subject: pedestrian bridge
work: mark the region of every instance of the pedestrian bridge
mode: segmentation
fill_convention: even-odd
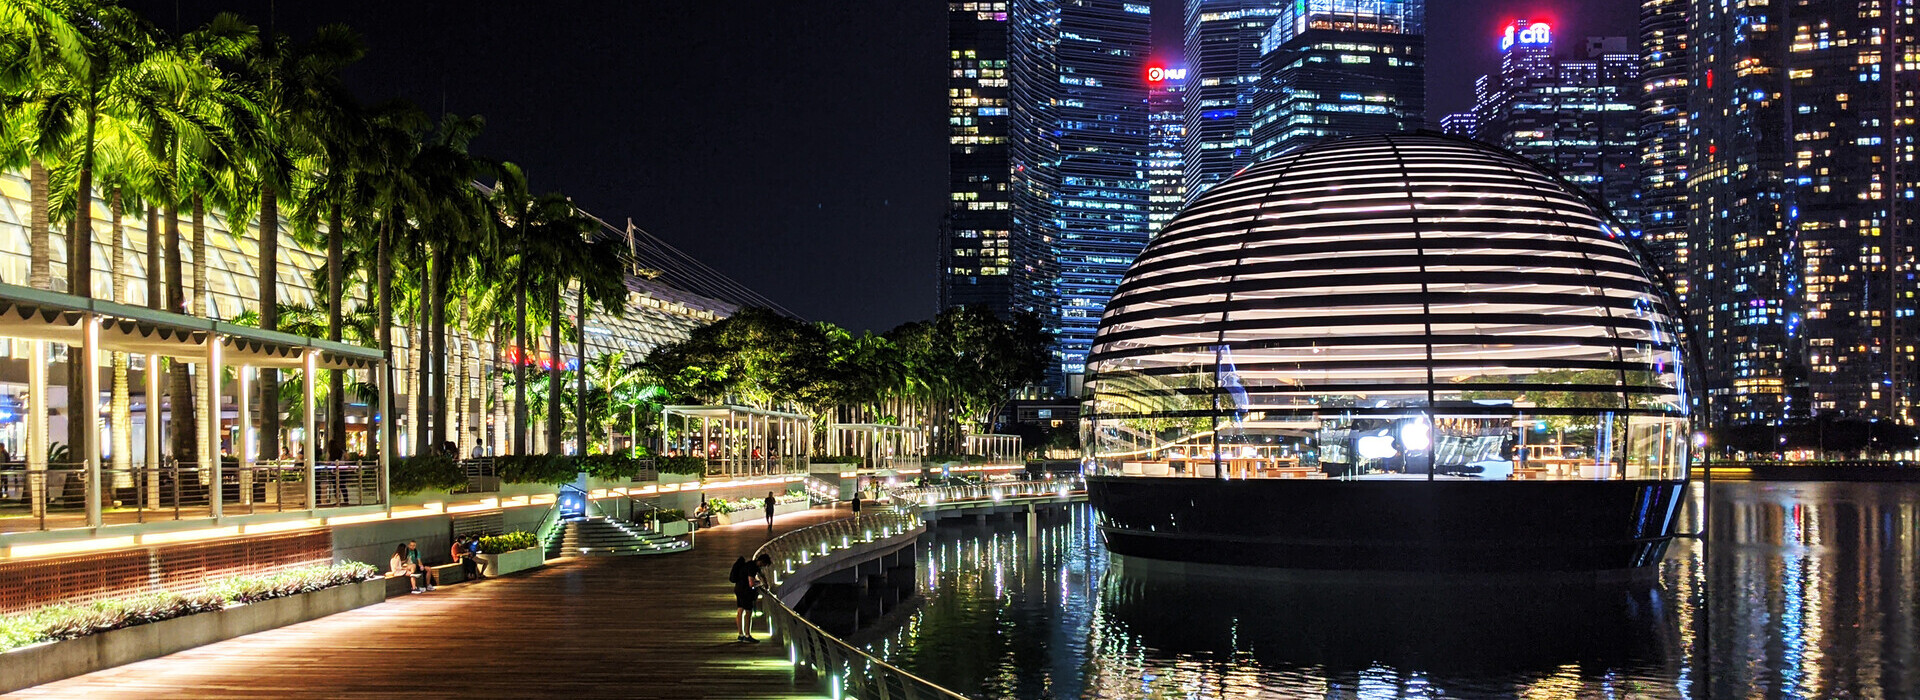
[[[895,508],[919,515],[925,521],[972,516],[984,517],[989,515],[1034,512],[1042,509],[1087,502],[1086,484],[1082,477],[983,484],[979,485],[892,489],[887,493]]]

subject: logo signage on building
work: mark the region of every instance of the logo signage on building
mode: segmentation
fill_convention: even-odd
[[[1506,26],[1500,41],[1500,49],[1504,51],[1510,49],[1516,44],[1531,45],[1546,45],[1550,43],[1550,25],[1543,22],[1530,23],[1523,26],[1516,22]]]
[[[1159,83],[1168,80],[1180,81],[1186,78],[1187,70],[1183,68],[1170,68],[1159,66],[1152,66],[1147,69],[1147,80],[1151,83]]]

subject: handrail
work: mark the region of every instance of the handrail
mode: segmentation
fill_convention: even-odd
[[[908,487],[888,489],[888,493],[897,506],[906,507],[932,506],[943,503],[986,501],[998,501],[1007,498],[1021,498],[1067,496],[1085,489],[1084,477],[1075,476],[1070,478],[994,483],[960,486],[912,488]]]
[[[775,593],[783,575],[795,571],[795,558],[803,566],[817,556],[826,556],[835,550],[906,534],[925,527],[916,515],[897,511],[883,511],[791,531],[769,541],[756,551],[755,558],[764,553],[775,562],[770,578],[769,604],[764,608],[774,631],[788,647],[790,659],[796,666],[803,664],[823,674],[835,697],[889,700],[968,700],[963,696],[901,669],[822,630],[786,605]]]

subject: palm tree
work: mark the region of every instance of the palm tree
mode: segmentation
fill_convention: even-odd
[[[47,161],[60,153],[71,126],[65,106],[67,97],[60,78],[88,62],[87,40],[76,26],[74,8],[67,3],[30,0],[0,0],[0,36],[4,36],[4,61],[0,61],[0,118],[9,137],[0,141],[0,166],[16,168],[26,164],[29,175],[29,285],[42,289],[51,289],[50,211],[50,175]]]

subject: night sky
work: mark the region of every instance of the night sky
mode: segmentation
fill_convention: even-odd
[[[842,2],[546,0],[539,2],[405,0],[301,2],[254,0],[124,0],[164,28],[190,29],[224,9],[301,38],[323,23],[343,22],[361,32],[371,50],[349,77],[365,102],[404,97],[428,111],[486,115],[487,128],[472,150],[525,166],[537,191],[562,190],[588,210],[617,225],[627,219],[806,318],[877,330],[931,315],[937,306],[938,232],[945,204],[944,3],[936,0],[854,0]],[[1430,119],[1469,106],[1474,77],[1494,67],[1496,30],[1513,17],[1546,18],[1559,38],[1634,34],[1637,3],[1627,0],[1563,2],[1432,0],[1428,9]],[[1181,0],[1155,0],[1157,53],[1171,60],[1179,56]]]

